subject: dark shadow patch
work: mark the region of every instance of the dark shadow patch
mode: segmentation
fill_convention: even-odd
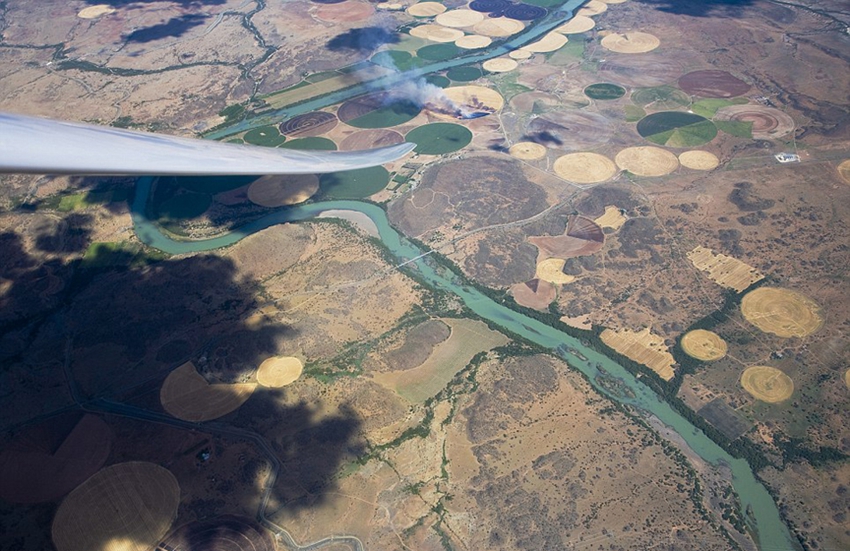
[[[636,0],[641,4],[645,4],[664,12],[695,17],[734,17],[741,16],[746,8],[754,4],[754,0],[714,0],[692,1],[670,0]]]
[[[520,141],[528,141],[544,145],[552,145],[559,146],[563,145],[563,141],[556,135],[548,131],[539,131],[523,135]]]
[[[396,33],[377,26],[372,26],[352,29],[336,36],[327,42],[326,47],[332,51],[353,51],[363,53],[370,53],[382,45],[398,43],[400,39]]]
[[[204,24],[207,16],[199,14],[188,14],[171,19],[164,23],[138,29],[126,36],[125,39],[128,43],[146,43],[165,38],[173,38],[182,36],[187,32],[193,28]]]

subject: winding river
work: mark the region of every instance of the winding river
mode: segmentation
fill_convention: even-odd
[[[434,267],[420,259],[413,262],[424,279],[435,288],[455,294],[476,314],[545,348],[563,350],[565,346],[572,350],[567,359],[570,365],[584,373],[593,386],[612,400],[638,408],[656,417],[680,436],[694,452],[711,464],[727,464],[733,473],[733,485],[744,509],[751,512],[749,520],[762,551],[798,549],[781,517],[772,497],[757,479],[746,461],[734,458],[679,414],[653,391],[641,383],[622,366],[600,353],[583,345],[579,340],[541,322],[507,308],[472,288],[462,285],[450,271]],[[369,217],[377,227],[381,240],[397,258],[399,263],[421,256],[424,252],[399,234],[390,224],[385,212],[377,205],[349,200],[328,201],[284,208],[258,219],[222,236],[206,240],[188,241],[175,240],[162,233],[158,227],[145,216],[145,207],[152,188],[153,177],[138,179],[135,196],[131,209],[136,235],[146,244],[170,254],[185,254],[213,250],[232,245],[247,236],[277,224],[312,219],[329,210],[345,210],[359,212]],[[614,392],[599,383],[600,377],[619,379],[619,392]]]

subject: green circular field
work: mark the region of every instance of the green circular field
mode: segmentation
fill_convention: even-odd
[[[439,43],[430,45],[420,48],[417,52],[417,56],[422,59],[430,61],[442,61],[450,59],[457,56],[461,51],[454,43]]]
[[[479,68],[472,66],[461,66],[457,67],[453,67],[447,71],[446,76],[453,81],[458,82],[469,82],[477,79],[481,77],[483,73]]]
[[[416,143],[415,152],[431,155],[438,155],[456,151],[469,144],[473,136],[471,131],[463,126],[451,123],[433,123],[418,127],[410,131],[405,137],[406,141]]]
[[[440,75],[431,75],[425,78],[427,83],[431,84],[440,88],[444,88],[448,87],[451,83],[450,79],[444,76]]]
[[[606,83],[598,83],[587,86],[584,90],[585,95],[596,100],[613,100],[618,99],[624,96],[626,90],[622,87],[614,84]]]
[[[364,198],[384,189],[389,182],[389,172],[381,166],[324,174],[320,178],[320,189],[322,194],[328,198],[345,199],[353,199]]]
[[[211,195],[200,193],[189,192],[176,195],[162,202],[157,208],[157,217],[173,220],[194,218],[199,216],[205,212],[209,207],[211,203]]]
[[[699,146],[711,141],[717,134],[717,127],[710,121],[696,114],[678,111],[668,111],[650,114],[637,122],[637,131],[643,137],[656,144],[679,148]]]
[[[343,104],[338,113],[341,120],[351,126],[367,129],[390,127],[406,123],[416,117],[422,109],[417,103],[404,99],[389,100],[389,104],[383,102],[388,101],[383,97],[371,99],[365,103],[359,103],[351,108],[347,107],[357,101],[352,100]]]
[[[333,151],[337,149],[336,143],[327,138],[321,137],[308,137],[291,140],[284,143],[279,146],[281,148],[304,150],[312,150]]]
[[[244,141],[255,145],[271,147],[275,147],[284,142],[286,138],[280,134],[279,130],[274,126],[269,125],[255,128],[247,132],[243,137]]]
[[[631,100],[636,104],[642,107],[652,110],[668,110],[686,106],[690,104],[690,97],[682,91],[671,86],[657,86],[659,87],[643,88],[634,91],[631,95]]]
[[[409,52],[401,50],[387,50],[376,53],[371,59],[371,62],[384,67],[392,69],[405,70],[411,69],[417,65],[417,59]]]

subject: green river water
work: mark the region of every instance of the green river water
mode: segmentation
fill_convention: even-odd
[[[733,474],[733,484],[744,509],[751,512],[749,522],[757,536],[760,549],[766,551],[798,549],[771,496],[757,479],[746,461],[734,458],[678,413],[653,391],[641,383],[622,366],[600,353],[583,345],[579,340],[541,322],[507,308],[474,289],[461,284],[450,271],[434,267],[421,259],[412,264],[432,287],[455,294],[475,313],[511,332],[549,349],[569,347],[581,356],[567,353],[565,357],[570,365],[584,373],[595,388],[613,400],[638,408],[654,416],[677,433],[697,455],[715,465],[723,463],[729,466]],[[355,201],[330,201],[285,208],[254,221],[220,237],[205,240],[189,241],[175,240],[165,235],[143,214],[154,178],[146,177],[138,180],[135,197],[131,210],[136,234],[146,244],[170,254],[185,254],[213,250],[232,245],[248,235],[277,224],[312,219],[325,210],[340,209],[360,212],[368,216],[377,226],[381,241],[401,262],[418,257],[424,252],[403,237],[390,225],[385,212],[376,205]],[[599,376],[619,379],[619,391],[615,393],[598,383]]]

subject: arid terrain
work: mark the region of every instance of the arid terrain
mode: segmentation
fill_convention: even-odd
[[[477,314],[380,243],[379,225],[339,200],[381,205],[392,227],[428,252],[430,265],[455,270],[457,284],[568,333],[620,363],[733,456],[744,459],[768,489],[799,550],[850,547],[850,433],[845,420],[850,403],[850,95],[850,17],[841,2],[590,0],[571,22],[517,45],[510,38],[532,30],[563,4],[557,0],[428,2],[175,0],[78,2],[8,0],[0,5],[0,110],[270,147],[348,151],[412,141],[418,146],[407,158],[366,171],[297,177],[155,178],[148,197],[133,178],[0,174],[0,535],[2,549],[205,549],[242,539],[239,549],[434,549],[758,549],[751,512],[741,506],[728,464],[708,462],[656,418],[616,400],[622,380],[584,377],[566,356],[522,339]],[[143,231],[156,231],[178,243],[238,234],[240,240],[199,252],[163,253]],[[304,202],[333,201],[323,216],[242,230]],[[384,77],[425,66],[430,70],[405,84],[379,85]],[[455,62],[471,52],[493,57],[485,61]],[[131,521],[117,513],[143,502]]]

